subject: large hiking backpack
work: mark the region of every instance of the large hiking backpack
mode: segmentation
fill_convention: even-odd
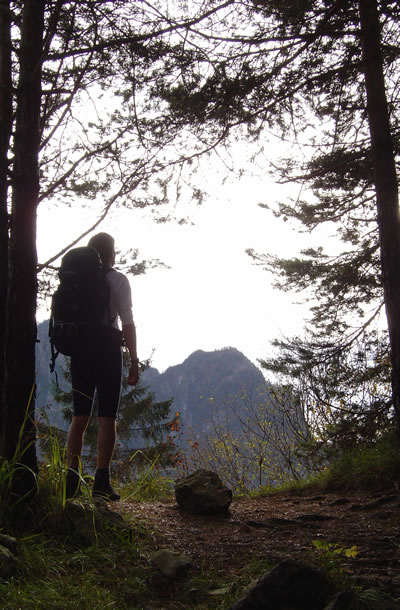
[[[80,342],[84,329],[101,325],[109,308],[109,288],[105,280],[106,273],[103,269],[99,253],[92,247],[78,247],[70,250],[62,259],[59,275],[60,283],[52,298],[51,314],[49,328],[52,356],[51,370],[53,371],[56,357],[59,353],[70,356],[79,348]],[[109,319],[109,324],[113,323]]]

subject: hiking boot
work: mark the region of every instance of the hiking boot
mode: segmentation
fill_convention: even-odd
[[[68,467],[66,478],[66,499],[76,497],[81,495],[80,484],[80,477],[78,472]]]
[[[95,477],[92,492],[92,497],[100,497],[106,500],[115,501],[120,499],[120,495],[112,488],[110,481],[110,473],[109,469],[96,469]]]

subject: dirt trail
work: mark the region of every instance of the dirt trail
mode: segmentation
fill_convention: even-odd
[[[400,595],[400,491],[394,489],[371,493],[333,493],[317,495],[280,495],[258,499],[233,501],[228,516],[208,516],[190,515],[179,510],[175,502],[148,502],[138,503],[122,502],[117,510],[127,518],[139,519],[153,532],[155,548],[170,548],[192,558],[195,569],[205,565],[212,565],[236,575],[250,560],[259,559],[269,560],[274,564],[286,558],[295,558],[309,561],[311,552],[315,556],[315,541],[323,541],[347,550],[357,546],[355,557],[340,556],[340,564],[346,574],[367,588],[383,588],[396,596]],[[320,551],[322,561],[327,552]]]

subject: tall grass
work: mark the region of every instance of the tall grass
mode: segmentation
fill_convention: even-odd
[[[344,452],[331,461],[325,470],[314,476],[302,481],[291,482],[277,489],[262,489],[258,495],[263,496],[278,492],[306,492],[311,489],[330,491],[339,490],[352,490],[357,491],[378,489],[400,484],[400,443],[394,431],[387,433],[372,446],[366,447],[360,447]]]
[[[370,447],[361,447],[345,452],[336,459],[332,461],[328,468],[317,476],[315,481],[325,488],[336,489],[336,488],[345,489],[365,490],[388,486],[392,486],[394,482],[400,482],[400,444],[395,432],[390,432],[377,441],[375,445]]]
[[[30,406],[32,402],[35,387],[33,385],[25,411],[23,422],[20,429],[16,446],[15,451],[11,459],[0,458],[0,513],[1,525],[5,524],[10,525],[15,522],[15,516],[29,503],[37,488],[38,477],[36,473],[24,463],[24,456],[32,447],[35,442],[34,438],[28,443],[24,442],[24,433],[27,421],[30,417]]]
[[[158,463],[160,456],[157,456],[153,459],[148,458],[141,450],[136,450],[129,459],[130,463],[136,461],[141,463],[136,469],[136,475],[134,480],[126,484],[122,491],[122,496],[125,501],[132,500],[139,502],[149,500],[167,498],[171,496],[173,482],[171,478],[164,473]]]
[[[39,494],[47,499],[54,504],[64,507],[66,500],[66,476],[67,472],[66,457],[66,452],[65,447],[61,445],[65,441],[59,437],[56,429],[51,426],[46,415],[48,414],[42,413],[46,421],[46,426],[42,428],[40,433],[42,444],[46,448],[45,461],[40,467],[39,486]],[[80,462],[78,472],[80,479],[80,490],[84,497],[90,498],[90,491],[88,483],[82,472],[82,466]]]

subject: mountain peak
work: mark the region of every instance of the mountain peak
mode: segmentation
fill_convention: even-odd
[[[180,364],[169,367],[162,373],[158,373],[154,368],[144,372],[143,381],[154,394],[157,401],[163,401],[174,397],[173,410],[181,413],[181,423],[186,431],[190,428],[200,425],[200,420],[207,420],[211,406],[206,404],[204,398],[213,398],[213,409],[231,397],[236,397],[243,394],[243,389],[249,397],[258,396],[261,389],[265,389],[266,382],[262,373],[245,355],[235,348],[231,347],[224,348],[212,351],[197,350],[191,354]]]

